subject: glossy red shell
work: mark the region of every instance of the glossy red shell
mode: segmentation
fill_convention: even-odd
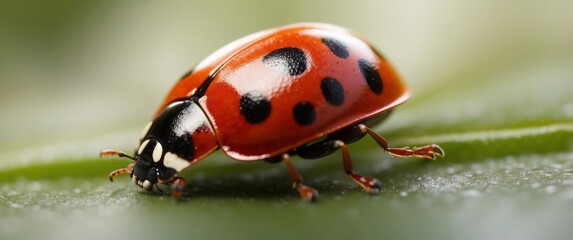
[[[198,99],[199,105],[207,116],[215,132],[219,147],[231,158],[244,161],[265,159],[283,153],[340,129],[360,122],[385,112],[404,102],[409,96],[409,90],[399,78],[393,67],[364,41],[346,30],[335,26],[323,24],[300,24],[259,32],[238,40],[216,52],[197,66],[192,73],[185,77],[176,84],[158,109],[157,114],[170,103],[182,99],[192,97],[198,89],[209,77],[213,78],[204,95]],[[262,58],[272,51],[287,47],[294,47],[302,50],[307,55],[307,68],[302,74],[294,76],[287,75],[263,64]],[[261,92],[269,100],[271,107],[270,115],[261,123],[253,124],[246,121],[239,108],[241,96],[252,91]],[[340,105],[329,104],[321,92],[321,80],[326,77],[332,77],[340,82],[344,90],[344,102]],[[383,91],[378,95],[370,89],[358,65],[359,60],[366,60],[374,67],[382,79]],[[312,104],[316,113],[314,121],[309,125],[302,126],[296,122],[293,116],[294,105],[304,101]],[[320,39],[331,38],[344,42],[349,54],[346,58],[337,57]]]

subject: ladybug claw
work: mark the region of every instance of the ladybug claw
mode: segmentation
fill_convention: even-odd
[[[385,149],[390,155],[398,157],[415,157],[422,158],[430,160],[435,160],[436,156],[443,157],[445,156],[445,152],[441,147],[435,144],[425,146],[411,149],[407,147],[401,148],[387,148]]]
[[[433,152],[434,156],[445,157],[445,153],[443,149],[438,145],[434,144],[430,145],[433,147]]]
[[[377,194],[381,192],[381,183],[378,179],[369,177],[362,176],[354,173],[349,173],[348,176],[350,177],[368,193],[371,194]]]
[[[430,145],[418,148],[413,149],[414,155],[414,156],[423,158],[431,160],[435,160],[436,156],[443,157],[445,156],[445,153],[441,147],[435,144]]]
[[[319,194],[317,190],[311,187],[307,186],[303,184],[298,184],[296,187],[300,195],[301,199],[305,202],[313,203],[318,201],[319,197]]]

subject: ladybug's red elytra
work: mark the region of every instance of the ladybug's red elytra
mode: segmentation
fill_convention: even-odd
[[[113,171],[109,176],[111,181],[120,174],[129,173],[137,185],[149,191],[158,183],[172,185],[172,195],[179,199],[186,181],[178,174],[219,148],[230,158],[240,161],[253,161],[284,162],[295,187],[304,201],[315,201],[319,195],[316,190],[302,183],[302,179],[289,158],[294,155],[307,159],[320,158],[341,149],[344,171],[367,192],[379,192],[381,185],[377,179],[360,175],[354,172],[347,145],[369,135],[389,154],[400,157],[417,157],[429,159],[444,155],[444,151],[436,144],[415,148],[391,148],[385,139],[370,129],[371,125],[382,121],[397,106],[409,98],[410,92],[384,57],[363,40],[344,28],[326,24],[306,23],[267,30],[252,34],[231,43],[212,54],[176,83],[144,129],[134,156],[115,150],[105,150],[101,152],[102,157],[111,155],[128,158],[136,161],[124,168]]]

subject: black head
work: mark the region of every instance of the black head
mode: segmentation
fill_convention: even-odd
[[[216,147],[214,138],[205,115],[199,106],[192,101],[179,101],[171,104],[167,107],[151,122],[145,127],[142,133],[139,146],[134,157],[136,161],[132,170],[134,182],[139,186],[151,191],[152,186],[158,183],[170,183],[177,174],[179,172],[191,165],[195,159],[195,152],[203,153],[211,149],[204,150],[195,145],[193,136],[203,134],[201,139],[205,139],[205,135],[211,136],[213,140],[212,148]],[[200,130],[202,128],[210,130],[206,133]]]
[[[139,145],[133,157],[119,151],[113,150],[106,150],[101,153],[102,156],[116,156],[128,158],[134,160],[134,163],[125,168],[114,171],[110,174],[110,180],[113,180],[118,175],[129,172],[135,184],[147,190],[151,191],[154,185],[159,183],[166,184],[171,184],[176,178],[178,173],[184,170],[217,148],[217,143],[216,138],[206,116],[198,105],[192,101],[180,101],[172,103],[168,106],[152,121],[146,125],[141,136]],[[194,144],[200,141],[200,145]]]
[[[169,184],[173,181],[177,174],[176,170],[165,165],[178,161],[187,163],[187,161],[181,160],[173,154],[165,150],[159,139],[148,137],[141,143],[133,157],[126,154],[120,151],[112,150],[105,150],[101,152],[100,156],[117,156],[131,159],[135,161],[126,168],[116,170],[110,173],[110,180],[113,181],[116,176],[125,173],[129,173],[135,184],[149,191],[158,183]]]
[[[156,164],[162,159],[163,155],[163,148],[161,144],[155,139],[146,139],[140,146],[135,156],[136,161],[133,168],[132,176],[134,183],[143,188],[147,190],[152,190],[152,186],[158,183],[159,178],[164,179],[161,175],[160,170],[159,170],[161,166],[156,166]]]

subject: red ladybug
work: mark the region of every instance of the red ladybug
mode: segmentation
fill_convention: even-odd
[[[302,178],[291,163],[290,156],[296,155],[309,159],[325,157],[340,148],[345,172],[367,192],[378,192],[381,186],[377,179],[359,175],[353,171],[352,162],[346,145],[360,139],[367,134],[374,138],[383,149],[393,156],[433,159],[437,156],[444,156],[444,151],[436,144],[415,148],[390,148],[387,141],[368,127],[385,119],[392,109],[408,99],[410,93],[393,68],[372,46],[347,30],[336,26],[324,24],[297,24],[255,33],[235,41],[215,52],[200,63],[174,86],[143,131],[139,145],[133,157],[117,150],[105,150],[100,154],[130,158],[135,162],[124,168],[113,171],[109,176],[111,181],[119,174],[129,173],[137,185],[150,191],[159,183],[172,185],[172,196],[179,198],[186,181],[178,174],[219,148],[230,158],[243,162],[254,161],[284,162],[295,187],[304,201],[317,200],[318,192],[302,183]]]

